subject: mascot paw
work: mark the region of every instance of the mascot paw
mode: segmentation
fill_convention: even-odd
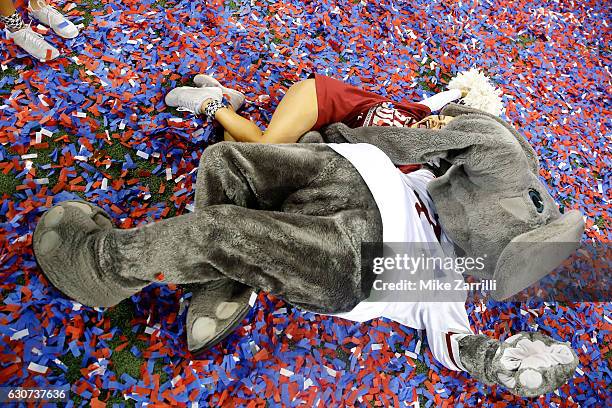
[[[100,208],[88,202],[69,200],[56,205],[44,213],[37,225],[33,235],[33,247],[37,262],[45,275],[54,286],[68,296],[85,305],[96,307],[107,307],[115,305],[141,289],[147,283],[118,277],[114,272],[114,260],[104,249],[105,240],[113,226],[109,215]]]
[[[532,397],[548,393],[553,391],[568,381],[573,375],[578,363],[578,359],[575,353],[568,344],[556,341],[549,337],[538,333],[531,333],[523,332],[510,337],[501,344],[494,356],[489,372],[496,378],[496,382],[506,388],[515,395]]]
[[[202,352],[220,342],[236,328],[252,308],[256,294],[252,288],[227,278],[196,285],[193,293],[187,316],[187,340],[189,349],[195,357],[199,356]]]

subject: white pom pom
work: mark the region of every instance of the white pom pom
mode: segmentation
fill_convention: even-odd
[[[468,90],[468,94],[463,99],[465,105],[484,111],[499,117],[504,110],[501,97],[502,92],[494,87],[486,76],[477,69],[473,68],[469,70],[470,71],[458,73],[456,77],[451,80],[448,85],[448,89]]]

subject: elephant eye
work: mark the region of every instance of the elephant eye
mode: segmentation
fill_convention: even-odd
[[[542,200],[542,198],[539,192],[533,189],[529,189],[529,195],[538,213],[542,213],[544,209],[544,204]]]

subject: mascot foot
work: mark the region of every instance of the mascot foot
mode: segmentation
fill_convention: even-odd
[[[249,312],[254,303],[256,292],[250,287],[227,278],[223,278],[198,285],[193,292],[187,315],[187,341],[189,349],[195,357],[199,357],[201,353],[215,345],[226,337],[236,328]]]
[[[459,352],[462,363],[471,375],[488,384],[496,383],[507,389],[513,394],[524,397],[533,397],[545,394],[553,391],[568,381],[573,375],[578,363],[578,359],[575,353],[568,344],[559,342],[539,333],[522,332],[507,339],[502,343],[488,337],[470,335],[459,339]]]
[[[113,227],[110,216],[100,208],[84,201],[66,201],[49,209],[40,219],[33,234],[33,249],[38,264],[49,281],[64,294],[85,305],[95,307],[110,307],[129,297],[143,288],[147,282],[125,278],[116,273],[117,265],[113,257],[112,242]]]

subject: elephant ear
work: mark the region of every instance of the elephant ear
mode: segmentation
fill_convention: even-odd
[[[516,138],[528,160],[531,172],[538,174],[539,172],[539,162],[535,151],[527,140],[521,135],[514,128],[497,116],[493,115],[481,110],[463,105],[460,104],[450,103],[443,108],[440,113],[442,115],[451,116],[455,117],[468,114],[477,114],[486,116],[493,119],[502,125]]]
[[[498,288],[492,292],[492,297],[496,300],[503,300],[512,296],[536,282],[548,274],[576,251],[585,228],[583,217],[579,211],[575,210],[566,213],[559,218],[545,225],[517,236],[508,243],[498,259],[494,275]]]

